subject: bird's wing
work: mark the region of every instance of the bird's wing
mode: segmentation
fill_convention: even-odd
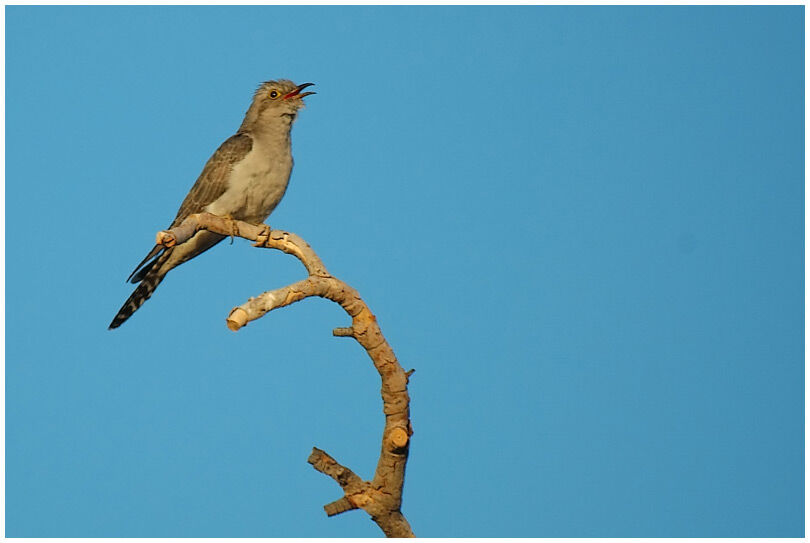
[[[239,133],[226,140],[215,152],[208,161],[199,177],[181,205],[176,217],[169,228],[177,227],[190,214],[202,212],[206,206],[221,196],[227,188],[229,176],[233,166],[244,158],[252,150],[253,141],[250,135],[243,133]],[[157,260],[158,255],[163,254],[164,247],[156,245],[134,270],[127,280],[136,283],[140,282],[150,270]]]
[[[189,215],[202,212],[208,205],[219,198],[227,188],[229,178],[232,168],[246,156],[252,150],[253,142],[251,135],[239,133],[226,140],[215,152],[208,161],[199,177],[181,205],[171,227],[176,227]]]

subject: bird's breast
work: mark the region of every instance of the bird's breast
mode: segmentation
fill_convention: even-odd
[[[254,144],[253,149],[238,163],[231,170],[226,191],[206,208],[209,212],[219,215],[224,215],[255,224],[264,222],[283,197],[287,187],[292,167],[292,159],[289,149],[274,149]]]

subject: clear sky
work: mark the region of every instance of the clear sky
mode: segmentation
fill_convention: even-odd
[[[123,281],[172,219],[207,158],[237,128],[259,82],[281,77],[318,84],[292,131],[296,165],[287,196],[268,222],[306,237],[333,273],[361,291],[406,370],[416,368],[411,383],[413,438],[402,509],[420,536],[803,536],[804,510],[803,225],[804,7],[604,8],[143,7],[138,8],[6,7],[6,518],[7,536],[378,536],[380,532],[363,511],[328,519],[320,507],[341,495],[337,485],[305,463],[312,446],[324,449],[367,479],[378,457],[382,419],[378,377],[359,346],[330,332],[349,321],[334,303],[313,299],[270,314],[235,334],[224,326],[228,311],[251,296],[302,279],[304,271],[293,257],[228,241],[170,273],[153,298],[118,331],[106,327],[132,289]]]

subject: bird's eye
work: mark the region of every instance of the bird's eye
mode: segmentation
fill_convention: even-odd
[[[273,91],[270,91],[269,96],[271,99],[275,99],[281,94],[276,90],[272,90]]]

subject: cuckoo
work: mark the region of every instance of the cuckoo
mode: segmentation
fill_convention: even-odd
[[[303,98],[315,92],[301,92],[313,83],[297,85],[287,79],[262,83],[256,92],[239,129],[218,148],[205,165],[199,177],[182,203],[170,228],[176,227],[191,214],[206,212],[255,224],[263,223],[279,203],[286,190],[293,165],[290,136],[291,128],[299,110],[303,107]],[[169,248],[157,244],[134,270],[127,280],[138,285],[111,322],[109,329],[117,328],[147,301],[170,270],[211,248],[227,236],[200,230],[188,242]]]

